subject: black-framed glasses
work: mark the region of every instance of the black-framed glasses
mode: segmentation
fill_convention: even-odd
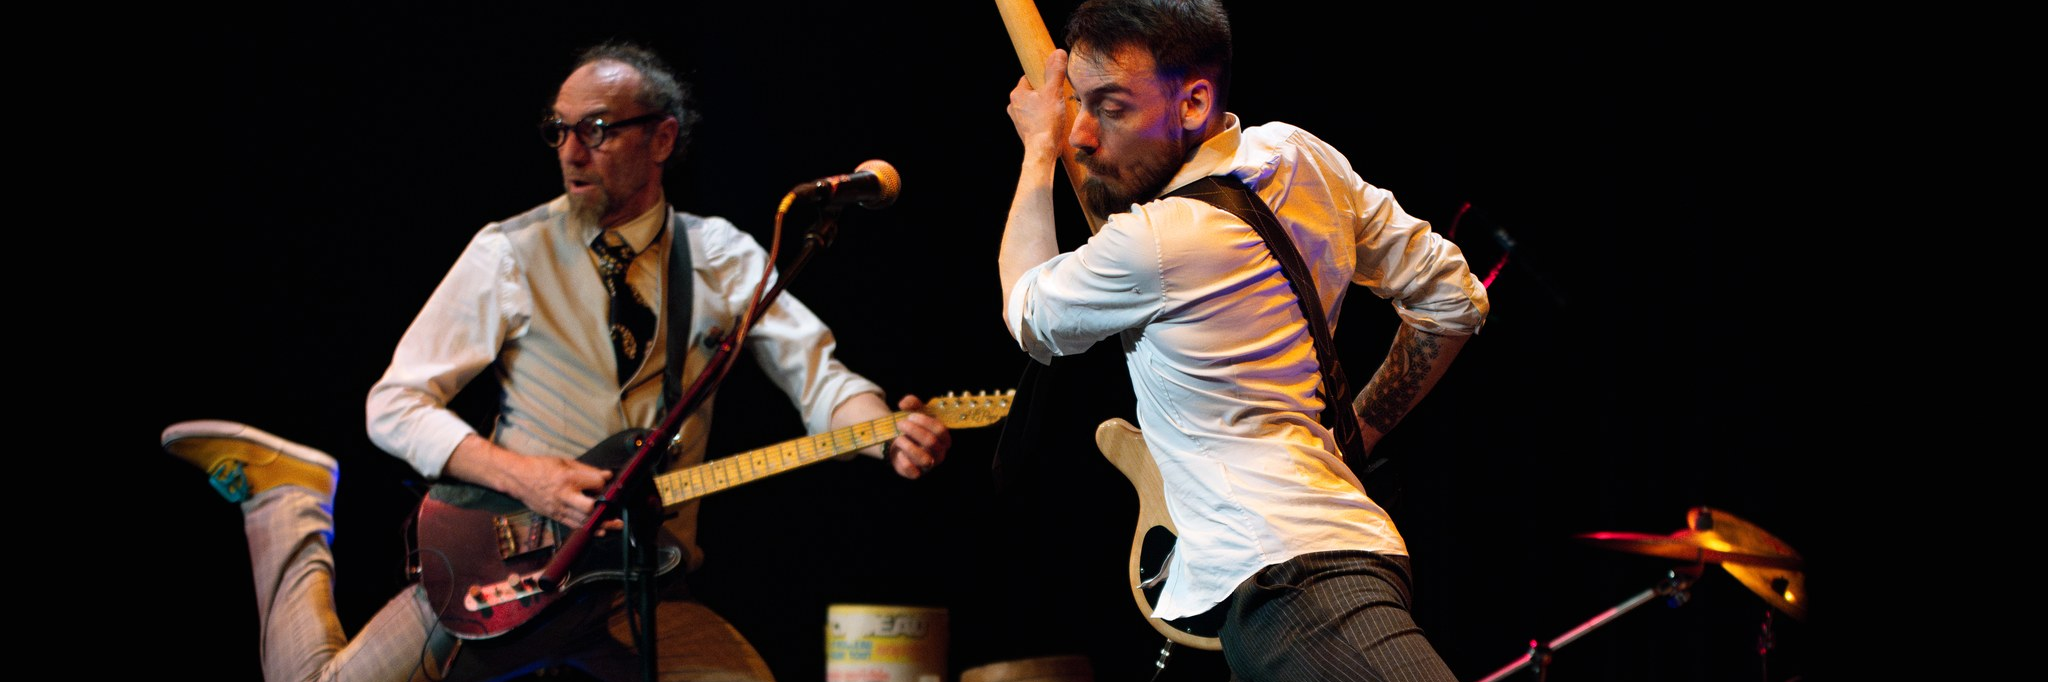
[[[595,149],[605,141],[610,130],[660,120],[667,116],[662,112],[655,112],[618,121],[609,121],[600,116],[587,117],[573,124],[567,123],[556,117],[549,117],[539,123],[538,129],[544,143],[553,148],[559,148],[566,140],[571,130],[585,147]]]

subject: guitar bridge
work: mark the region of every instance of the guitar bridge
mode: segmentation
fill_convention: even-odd
[[[486,611],[495,606],[516,601],[521,601],[543,592],[539,582],[540,570],[524,575],[513,574],[504,581],[471,586],[464,596],[463,603],[465,608],[472,612]]]
[[[557,542],[557,525],[545,517],[529,511],[500,515],[493,518],[493,532],[500,560],[506,559],[555,546]]]

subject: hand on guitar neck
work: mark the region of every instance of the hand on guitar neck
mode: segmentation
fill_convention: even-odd
[[[864,454],[884,459],[897,474],[908,479],[919,479],[943,461],[952,441],[950,430],[940,420],[922,412],[927,404],[915,395],[906,395],[899,400],[898,407],[907,417],[896,424],[899,435],[876,449],[872,447],[858,450]],[[848,400],[834,411],[832,423],[835,428],[842,428],[891,416],[891,412],[876,394],[860,394]]]

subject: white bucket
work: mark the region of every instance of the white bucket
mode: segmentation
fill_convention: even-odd
[[[947,612],[944,608],[888,605],[832,604],[828,606],[826,666],[826,682],[941,682],[946,674]]]

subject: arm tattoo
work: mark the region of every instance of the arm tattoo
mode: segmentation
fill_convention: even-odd
[[[1356,401],[1355,408],[1363,422],[1382,433],[1390,432],[1405,416],[1420,398],[1436,358],[1443,351],[1440,342],[1434,335],[1418,332],[1404,324],[1400,326],[1390,352],[1383,365]]]

